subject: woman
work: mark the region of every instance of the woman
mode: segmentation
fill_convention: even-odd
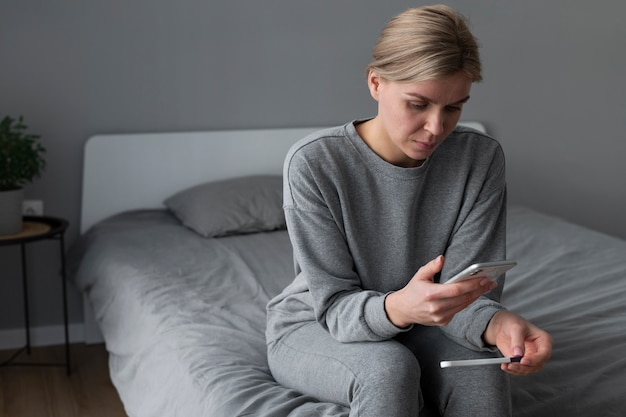
[[[350,416],[417,416],[424,404],[444,416],[511,416],[508,374],[523,375],[540,370],[551,354],[551,336],[523,318],[508,311],[499,303],[504,277],[495,282],[480,278],[448,285],[439,284],[472,263],[505,259],[506,194],[503,151],[495,140],[474,130],[456,127],[473,82],[482,80],[477,44],[462,17],[446,5],[410,9],[394,18],[382,32],[367,70],[367,87],[379,106],[376,117],[316,133],[296,143],[286,157],[284,172],[284,208],[295,255],[297,276],[291,285],[268,304],[267,342],[270,367],[277,382],[322,400],[350,406]],[[523,356],[521,362],[492,366],[439,369],[440,360],[494,357],[499,352],[505,356]]]

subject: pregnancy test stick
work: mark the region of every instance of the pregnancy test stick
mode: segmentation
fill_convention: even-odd
[[[515,362],[520,362],[522,358],[521,356],[517,357],[492,358],[486,359],[464,360],[442,361],[440,363],[440,367],[443,368],[452,367],[473,366],[508,363]]]

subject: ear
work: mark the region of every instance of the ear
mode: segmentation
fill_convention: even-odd
[[[382,78],[376,73],[372,71],[370,71],[367,78],[368,87],[371,95],[374,99],[374,100],[378,101],[382,82]]]

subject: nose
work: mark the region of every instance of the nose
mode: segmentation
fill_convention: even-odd
[[[424,129],[431,133],[432,135],[437,136],[442,134],[444,130],[444,117],[437,111],[432,111],[427,117],[424,125]]]

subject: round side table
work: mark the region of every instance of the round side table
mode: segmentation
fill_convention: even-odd
[[[21,258],[25,326],[26,336],[26,345],[13,354],[9,359],[1,363],[0,366],[65,366],[67,375],[70,375],[70,358],[68,325],[66,269],[64,236],[69,224],[66,220],[54,217],[42,216],[24,216],[23,221],[22,231],[16,234],[0,236],[0,246],[19,245]],[[25,246],[30,243],[44,240],[58,240],[60,249],[61,273],[65,339],[65,364],[47,363],[24,363],[14,361],[24,351],[30,354],[31,349],[28,295],[28,278]]]

